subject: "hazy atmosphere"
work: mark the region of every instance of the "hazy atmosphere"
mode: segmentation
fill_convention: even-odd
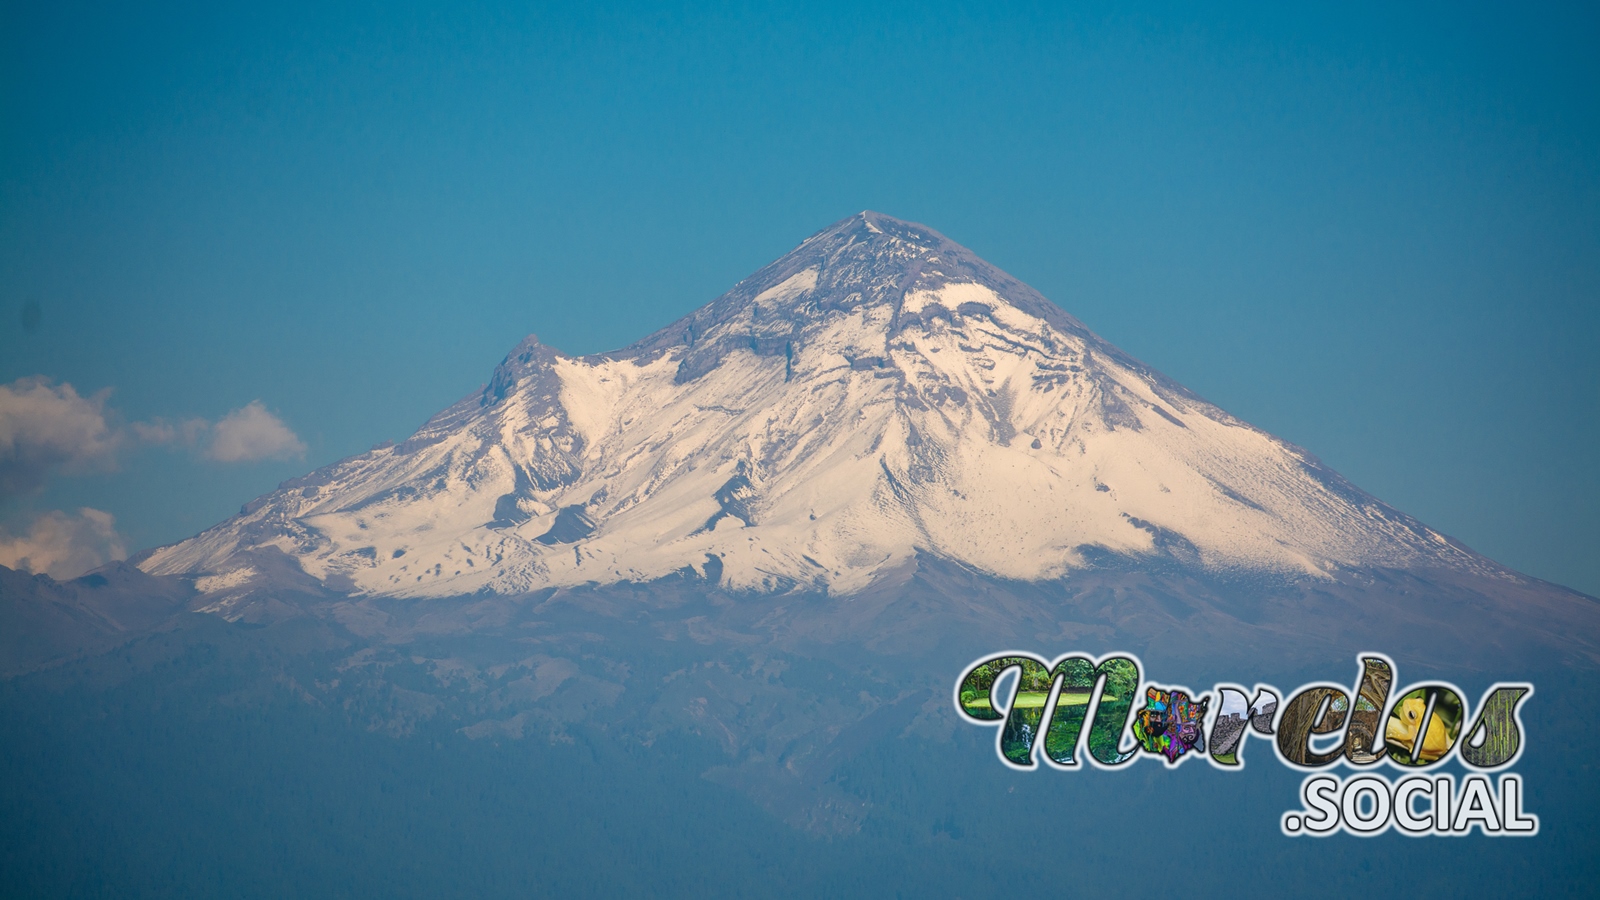
[[[1052,894],[1579,896],[1599,879],[1600,790],[1588,716],[1600,650],[1600,17],[1591,5],[797,4],[25,4],[0,2],[0,716],[0,896],[1030,896]]]

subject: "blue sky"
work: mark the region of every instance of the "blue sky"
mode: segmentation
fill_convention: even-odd
[[[283,479],[406,433],[487,378],[496,361],[529,331],[569,353],[619,347],[707,301],[817,229],[865,207],[931,225],[1033,285],[1104,336],[1242,418],[1309,449],[1376,496],[1518,569],[1600,595],[1600,178],[1600,71],[1595,13],[1580,6],[1257,6],[944,4],[555,6],[382,4],[4,5],[0,35],[0,385],[43,376],[57,402],[68,383],[121,437],[89,458],[40,456],[0,499],[0,520],[15,540],[55,511],[104,510],[127,551],[178,539],[216,522]]]

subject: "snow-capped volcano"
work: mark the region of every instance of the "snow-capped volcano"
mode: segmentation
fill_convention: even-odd
[[[1492,564],[1363,493],[1298,449],[1234,418],[1111,346],[1031,289],[928,228],[866,211],[829,227],[688,317],[621,351],[573,358],[528,337],[498,366],[488,386],[441,412],[404,443],[350,458],[286,484],[211,530],[139,560],[147,573],[197,575],[200,590],[222,596],[252,580],[275,547],[332,588],[355,593],[409,597],[521,592],[552,586],[651,580],[685,572],[739,589],[857,591],[922,552],[1011,580],[1055,579],[1106,558],[1151,556],[1210,570],[1251,570],[1323,577],[1347,566],[1493,568]]]

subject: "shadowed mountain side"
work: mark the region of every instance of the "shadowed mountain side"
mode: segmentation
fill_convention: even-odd
[[[1053,583],[1001,581],[927,556],[853,597],[729,592],[689,574],[648,584],[591,585],[515,596],[491,595],[429,599],[346,596],[308,590],[273,598],[273,615],[238,623],[182,611],[135,631],[99,637],[98,657],[53,665],[54,677],[111,679],[132,654],[149,664],[192,656],[197,643],[226,654],[266,655],[303,702],[344,708],[355,725],[404,738],[422,725],[448,727],[473,740],[566,742],[582,731],[645,746],[669,737],[704,741],[722,761],[702,774],[741,793],[795,827],[823,834],[853,834],[871,814],[871,805],[839,785],[837,776],[857,755],[900,735],[942,741],[960,726],[949,701],[953,682],[971,659],[1010,647],[1044,655],[1134,651],[1153,669],[1144,676],[1205,689],[1219,681],[1350,679],[1356,652],[1377,649],[1392,655],[1407,681],[1436,676],[1468,681],[1532,677],[1532,673],[1591,673],[1600,666],[1600,605],[1591,598],[1534,580],[1485,580],[1456,572],[1372,571],[1333,585],[1320,579],[1207,581],[1183,571],[1098,568]],[[5,609],[81,609],[43,596],[78,597],[94,588],[8,574]],[[154,579],[123,586],[129,607],[149,608],[180,586]],[[5,660],[13,673],[38,659],[25,655]],[[170,592],[139,598],[140,586]]]
[[[32,575],[0,566],[0,676],[19,674],[49,663],[106,650],[136,634],[160,627],[186,610],[196,593],[189,579],[151,576],[128,564],[117,562],[74,580],[59,582],[44,575]]]
[[[1486,671],[1505,665],[1561,666],[1590,671],[1600,666],[1600,602],[1570,589],[1523,577],[1490,580],[1452,570],[1366,570],[1344,573],[1339,580],[1211,577],[1175,566],[1153,570],[1134,566],[1089,569],[1055,582],[1003,582],[935,558],[922,558],[900,584],[884,584],[855,597],[840,614],[790,616],[787,628],[822,643],[859,636],[872,649],[896,654],[948,656],[960,646],[975,655],[1005,646],[1040,648],[1038,652],[1133,650],[1165,665],[1248,660],[1275,667],[1346,659],[1361,649],[1379,649],[1408,665]]]
[[[1588,684],[1534,673],[1540,690],[1526,708],[1525,807],[1543,819],[1535,840],[1289,840],[1279,835],[1279,816],[1294,804],[1302,774],[1273,763],[1266,743],[1247,739],[1241,772],[1222,772],[1195,760],[1173,772],[1148,759],[1125,770],[1018,773],[996,763],[992,731],[925,719],[901,726],[917,697],[883,703],[840,732],[823,753],[773,757],[760,745],[737,756],[692,734],[629,741],[604,723],[571,724],[555,742],[534,728],[469,737],[444,711],[421,716],[422,701],[400,693],[430,678],[402,656],[389,655],[390,694],[375,694],[359,666],[318,684],[318,668],[339,652],[290,652],[295,625],[248,627],[195,615],[182,627],[71,667],[0,682],[0,716],[9,726],[0,761],[0,883],[19,896],[476,896],[1026,896],[1046,891],[1114,896],[1127,892],[1129,873],[1150,869],[1150,824],[1180,815],[1205,827],[1204,844],[1179,871],[1190,893],[1229,895],[1282,883],[1285,872],[1332,895],[1375,892],[1409,897],[1582,896],[1597,872],[1591,837],[1600,823],[1583,709]],[[779,676],[829,684],[827,673],[874,697],[879,683],[852,672],[796,665]],[[676,678],[712,705],[731,702],[711,690],[704,670]],[[1457,682],[1474,695],[1489,683],[1479,678]]]

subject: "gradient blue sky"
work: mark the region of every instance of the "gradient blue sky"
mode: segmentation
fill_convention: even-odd
[[[303,458],[227,465],[178,447],[127,448],[115,472],[57,473],[43,489],[4,499],[0,519],[15,533],[44,511],[88,506],[111,512],[133,549],[178,539],[214,523],[285,478],[410,432],[430,414],[478,386],[524,333],[572,353],[616,348],[704,303],[817,229],[865,207],[931,225],[1034,286],[1104,336],[1242,418],[1306,447],[1370,492],[1514,568],[1600,595],[1600,56],[1594,7],[1352,4],[1171,5],[845,4],[514,7],[415,4],[103,5],[4,3],[0,38],[0,383],[40,375],[98,392],[124,420],[217,418],[258,398],[306,442]],[[22,327],[28,302],[39,304],[38,328]]]

